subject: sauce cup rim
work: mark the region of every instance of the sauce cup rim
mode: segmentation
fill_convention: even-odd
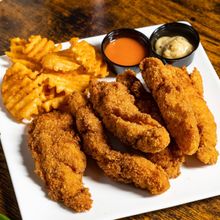
[[[106,61],[112,63],[110,64],[125,68],[126,67],[134,67],[139,66],[140,62],[136,64],[132,65],[122,65],[114,62],[107,57],[104,51],[104,44],[106,40],[108,40],[111,35],[116,32],[116,33],[119,32],[119,33],[124,31],[131,32],[135,33],[137,35],[137,39],[138,39],[138,35],[142,37],[141,39],[145,39],[144,40],[148,46],[148,47],[144,49],[150,53],[151,49],[150,41],[148,37],[144,34],[141,32],[131,28],[118,28],[120,29],[115,29],[107,33],[105,37],[103,39],[101,45],[101,52],[103,56]],[[120,36],[120,35],[121,34],[117,35]],[[144,56],[143,60],[145,58]],[[119,36],[118,38],[120,38]],[[129,35],[128,36],[129,38]]]
[[[172,23],[167,23],[162,25],[154,30],[150,37],[151,51],[157,55],[161,60],[173,61],[177,61],[185,58],[189,56],[194,53],[197,49],[200,43],[200,38],[198,32],[190,25],[184,24],[186,23],[174,22],[170,22]],[[154,48],[154,44],[153,46],[152,43],[151,43],[153,39],[155,34],[167,28],[168,25],[168,27],[173,26],[177,26],[189,29],[192,31],[195,36],[195,41],[196,43],[192,46],[194,46],[193,50],[188,54],[184,56],[177,58],[167,58],[157,53],[156,52]],[[170,33],[172,33],[171,31]],[[165,36],[164,34],[163,36]]]

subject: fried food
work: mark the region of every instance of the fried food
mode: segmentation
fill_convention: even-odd
[[[56,53],[49,53],[43,58],[41,63],[42,63],[43,68],[50,70],[66,72],[72,71],[76,71],[80,66],[80,65],[76,63],[72,57],[71,57],[60,55]]]
[[[198,79],[201,78],[200,74],[197,69],[194,69],[193,74],[194,74],[191,78],[185,67],[181,69],[172,66],[168,66],[169,69],[174,72],[176,76],[180,79],[181,83],[184,88],[184,91],[190,101],[197,123],[199,131],[200,139],[198,151],[195,153],[198,159],[205,164],[216,164],[218,157],[218,152],[216,149],[217,139],[216,128],[216,124],[214,118],[205,101],[203,98],[203,90],[202,81],[197,80],[195,87],[195,80],[191,80],[193,76],[194,78],[196,73],[197,74],[196,78]]]
[[[66,113],[53,112],[41,115],[35,118],[29,127],[29,137],[28,144],[32,154],[32,156],[35,161],[35,171],[45,184],[48,191],[48,196],[53,200],[61,202],[66,206],[77,212],[82,212],[90,209],[92,203],[91,196],[88,189],[83,186],[82,177],[86,167],[86,158],[83,152],[80,151],[79,138],[73,129],[73,123],[72,116]]]
[[[181,150],[184,154],[191,155],[195,153],[198,149],[200,138],[199,131],[197,125],[197,121],[190,103],[189,97],[185,94],[185,90],[180,80],[175,76],[175,72],[171,70],[164,65],[159,59],[155,58],[146,58],[141,62],[140,67],[142,71],[142,75],[145,81],[153,96],[157,103],[164,120],[171,135],[175,140],[177,144]]]
[[[192,73],[189,76],[191,80],[191,82],[193,86],[197,91],[198,94],[202,97],[203,97],[203,93],[204,93],[203,89],[203,85],[202,78],[199,71],[195,68],[194,68]]]
[[[185,158],[183,154],[179,149],[177,144],[172,139],[168,147],[162,151],[161,151],[157,153],[150,153],[146,154],[146,158],[155,164],[156,164],[162,167],[167,174],[169,178],[175,178],[179,176],[180,174],[180,170],[181,166],[185,160]]]
[[[116,81],[121,83],[126,86],[130,94],[134,97],[135,101],[135,104],[142,113],[146,113],[150,115],[153,119],[157,120],[159,123],[164,125],[164,122],[162,118],[161,114],[157,105],[151,94],[148,92],[146,90],[140,81],[136,78],[136,73],[131,70],[124,70],[126,71],[122,74],[117,75],[116,80]]]
[[[71,48],[70,49],[73,54],[73,55],[78,63],[85,68],[85,71],[86,73],[95,77],[104,77],[108,75],[107,66],[104,62],[101,56],[98,52],[96,48],[85,41],[79,41],[79,39],[77,38],[73,38],[70,40],[71,46]]]
[[[127,89],[123,84],[116,82],[109,83],[107,82],[99,82],[94,80],[90,84],[89,88],[90,94],[90,98],[94,108],[99,114],[102,119],[104,124],[107,129],[120,139],[120,141],[126,145],[145,152],[149,152],[153,153],[158,152],[166,148],[170,141],[169,135],[165,128],[162,126],[148,114],[141,113],[138,109],[134,104],[134,98],[129,93]]]
[[[135,104],[142,113],[146,113],[150,115],[154,119],[161,123],[160,124],[164,125],[164,121],[163,120],[160,112],[157,105],[152,96],[149,92],[147,92],[142,84],[136,77],[134,72],[130,70],[126,70],[123,74],[117,75],[116,80],[116,81],[121,83],[125,85],[127,88],[130,94],[134,96],[135,100]],[[177,177],[180,173],[180,167],[184,161],[184,156],[180,150],[179,151],[178,147],[173,139],[168,146],[168,147],[161,151],[157,153],[147,153],[146,156],[150,161],[156,164],[161,166],[166,172],[168,174],[169,178],[173,178]]]
[[[167,175],[161,167],[154,164],[143,157],[135,155],[131,155],[127,153],[122,153],[118,151],[112,150],[108,144],[101,121],[95,115],[92,108],[87,104],[87,100],[80,93],[76,92],[68,97],[67,103],[69,104],[71,113],[72,113],[76,120],[77,128],[82,138],[84,151],[95,159],[100,167],[108,177],[112,178],[113,180],[125,183],[133,183],[137,187],[149,190],[149,192],[153,194],[157,194],[161,193],[165,191],[170,187]]]
[[[81,75],[81,76],[69,74],[62,75],[58,73],[53,73],[49,74],[41,73],[37,71],[33,71],[20,63],[15,63],[9,68],[4,76],[1,90],[4,104],[6,108],[15,119],[20,122],[24,119],[30,120],[34,116],[39,114],[39,113],[51,111],[53,109],[57,109],[62,103],[66,95],[71,93],[76,90],[80,91],[84,90],[87,86],[89,82],[90,78],[88,75]]]
[[[48,69],[50,73],[51,70],[56,71],[60,71],[63,73],[70,72],[73,74],[86,74],[91,76],[92,77],[104,77],[108,75],[107,65],[105,63],[96,48],[85,41],[81,41],[80,42],[78,38],[73,38],[69,41],[71,45],[70,48],[62,51],[47,54],[41,61],[43,68]]]
[[[1,90],[2,94],[3,102],[6,108],[10,113],[16,120],[20,121],[24,118],[29,120],[31,115],[35,115],[39,114],[38,106],[41,105],[42,101],[46,99],[45,95],[42,91],[43,88],[38,86],[43,82],[42,77],[39,77],[39,72],[35,71],[35,72],[20,63],[16,63],[9,68],[4,76]]]
[[[11,44],[10,51],[6,53],[14,64],[7,71],[3,79],[2,86],[2,91],[3,101],[6,106],[6,108],[15,119],[20,122],[24,119],[28,120],[42,112],[48,112],[59,107],[63,101],[66,95],[70,94],[74,91],[84,91],[88,85],[91,78],[98,77],[105,77],[108,73],[107,66],[99,54],[94,47],[85,41],[81,41],[77,38],[72,38],[70,41],[71,45],[68,49],[61,51],[61,45],[55,46],[54,42],[38,35],[36,36],[31,36],[28,41],[18,38],[11,39]]]
[[[62,49],[61,44],[55,46],[54,42],[45,38],[43,38],[39,35],[31,35],[27,41],[25,39],[15,38],[11,39],[10,51],[5,53],[14,63],[19,62],[25,65],[27,65],[27,67],[32,68],[39,69],[40,67],[39,63],[45,55],[52,52],[56,52]]]

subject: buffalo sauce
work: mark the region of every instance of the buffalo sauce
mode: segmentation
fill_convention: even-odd
[[[147,56],[147,52],[144,46],[140,43],[134,39],[132,38],[124,37],[120,37],[122,38],[118,38],[110,42],[106,47],[104,51],[106,56],[113,62],[120,65],[127,66],[131,66],[139,64],[142,59]]]

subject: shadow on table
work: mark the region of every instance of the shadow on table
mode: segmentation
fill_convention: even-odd
[[[202,166],[206,166],[204,164],[195,157],[195,155],[191,156],[187,156],[185,157],[185,161],[183,165],[185,168],[191,168],[189,169],[193,168],[197,168]]]

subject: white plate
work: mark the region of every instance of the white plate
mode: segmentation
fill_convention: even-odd
[[[104,176],[102,171],[97,167],[95,163],[90,161],[83,180],[86,186],[89,187],[93,200],[93,206],[90,211],[83,213],[75,213],[48,198],[42,183],[34,173],[34,165],[30,153],[26,144],[25,130],[25,126],[12,121],[7,114],[2,104],[2,99],[0,96],[0,105],[2,109],[0,112],[0,128],[2,144],[18,202],[22,217],[25,220],[51,219],[56,220],[105,220],[119,218],[169,207],[218,195],[220,195],[220,177],[219,173],[220,167],[220,158],[216,165],[208,166],[200,166],[193,160],[189,161],[187,166],[182,167],[182,174],[176,179],[171,180],[171,186],[169,190],[161,195],[155,196],[151,196],[144,190],[137,189],[131,185],[120,184],[115,182]],[[210,62],[201,44],[200,44],[195,56],[193,63],[189,66],[190,71],[195,66],[200,70],[204,83],[205,98],[215,118],[218,128],[217,133],[220,138],[220,116],[219,112],[220,106],[219,96],[220,92],[220,82],[217,75]],[[9,64],[6,56],[0,58],[0,82]],[[90,43],[99,46],[104,36],[93,37],[85,39]],[[150,35],[157,26],[151,26],[138,29],[149,37]],[[220,145],[218,141],[217,147],[220,152]]]

